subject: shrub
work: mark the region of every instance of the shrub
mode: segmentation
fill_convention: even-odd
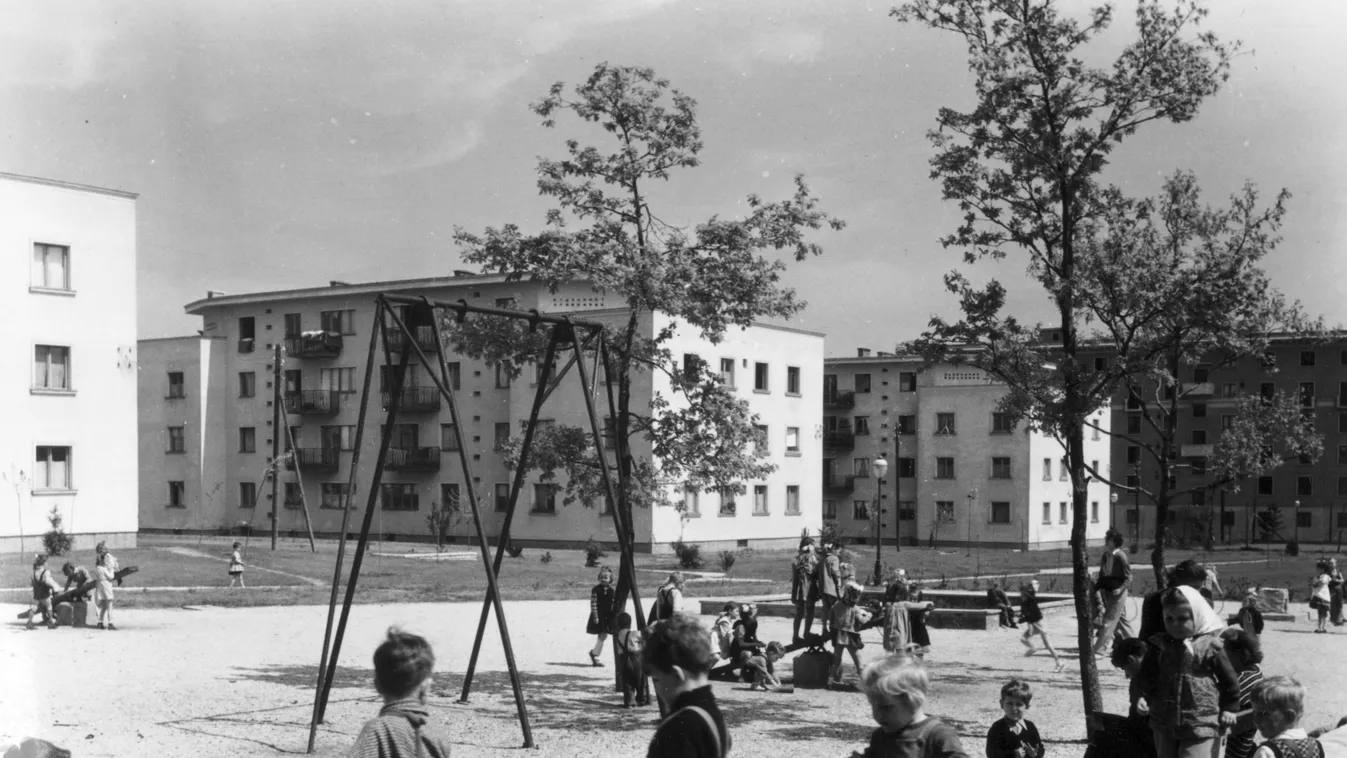
[[[1289,541],[1285,547],[1285,554],[1289,556],[1298,556],[1300,552],[1298,542],[1294,541]]]
[[[731,570],[737,559],[737,553],[733,551],[724,550],[719,553],[719,564],[722,572],[728,573]]]
[[[506,551],[511,558],[518,558],[522,556],[524,550],[523,546],[518,546],[511,541],[507,546]]]
[[[47,518],[51,526],[50,530],[43,534],[42,538],[45,552],[52,556],[63,556],[71,549],[73,539],[62,529],[63,519],[56,506],[53,506]]]
[[[547,564],[551,562],[553,557],[549,551],[545,551],[540,558],[541,563]]]
[[[588,539],[583,549],[586,557],[586,567],[598,567],[602,558],[606,555],[606,551],[602,547],[600,543],[591,535]]]
[[[701,568],[705,562],[701,555],[701,546],[694,543],[686,543],[679,539],[670,544],[677,557],[680,568],[689,569]]]

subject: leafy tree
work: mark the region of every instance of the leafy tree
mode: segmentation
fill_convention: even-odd
[[[1026,256],[1028,273],[1043,287],[1055,310],[1060,344],[1042,346],[1038,331],[1002,313],[1006,291],[998,281],[978,288],[957,271],[946,276],[946,285],[959,299],[963,318],[954,324],[936,317],[921,344],[929,359],[949,359],[947,345],[956,342],[979,347],[966,356],[1006,383],[1011,391],[1003,409],[1018,413],[1064,443],[1073,493],[1072,582],[1087,729],[1094,727],[1102,706],[1088,614],[1089,561],[1086,552],[1087,477],[1082,428],[1117,388],[1116,371],[1099,371],[1083,357],[1082,329],[1092,316],[1088,256],[1110,236],[1106,215],[1122,195],[1098,181],[1114,148],[1152,121],[1190,121],[1204,100],[1219,91],[1238,47],[1196,30],[1207,11],[1194,0],[1181,0],[1171,12],[1154,0],[1142,0],[1137,7],[1137,36],[1106,69],[1086,64],[1082,50],[1112,23],[1112,8],[1094,8],[1082,24],[1060,15],[1052,0],[911,0],[891,12],[898,20],[958,34],[967,45],[976,98],[970,111],[941,108],[929,137],[936,151],[931,170],[945,197],[963,210],[962,222],[942,243],[961,250],[966,263],[1003,258],[1013,250]]]
[[[619,460],[618,510],[629,524],[633,508],[668,504],[667,481],[683,482],[693,489],[743,492],[742,480],[763,477],[774,468],[754,452],[754,414],[704,363],[682,366],[667,346],[675,331],[642,329],[654,312],[662,312],[716,344],[730,327],[745,327],[764,317],[790,317],[805,305],[780,280],[786,254],[799,262],[822,252],[806,235],[820,228],[842,229],[843,224],[822,211],[800,176],[790,199],[770,202],[750,194],[747,217],[735,220],[713,217],[690,227],[667,222],[655,209],[656,186],[678,170],[697,167],[702,144],[695,103],[649,69],[602,64],[569,97],[559,82],[532,109],[550,129],[564,115],[600,127],[611,145],[599,147],[568,138],[564,159],[539,158],[538,190],[556,201],[541,232],[528,235],[513,223],[478,234],[455,230],[465,260],[489,272],[541,282],[553,289],[575,281],[621,296],[625,308],[607,332],[613,363],[605,378],[616,385],[616,410],[610,439],[624,441],[626,454]],[[536,431],[529,465],[547,482],[564,473],[563,504],[605,502],[597,457],[602,446],[583,428],[559,423]],[[538,361],[543,343],[526,339],[525,325],[487,317],[445,322],[455,348],[480,359],[502,361],[513,376],[527,361]],[[647,408],[633,403],[633,383],[659,371],[669,377],[677,399],[656,394]],[[624,554],[615,607],[624,605],[628,595],[628,556]],[[517,455],[517,439],[508,454]]]

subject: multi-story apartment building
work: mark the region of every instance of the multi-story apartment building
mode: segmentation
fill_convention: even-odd
[[[289,435],[280,437],[283,450],[293,438],[296,465],[280,470],[280,530],[302,533],[301,492],[318,535],[339,533],[377,294],[387,292],[564,314],[597,321],[625,318],[620,299],[578,284],[553,293],[541,285],[461,272],[451,277],[232,295],[213,293],[186,308],[203,319],[202,338],[147,343],[142,395],[142,479],[144,527],[159,529],[217,529],[243,522],[269,530],[270,488],[261,481],[272,460],[274,345],[284,346],[279,387]],[[664,483],[685,508],[638,509],[635,526],[638,549],[664,551],[678,538],[712,547],[794,546],[802,529],[819,530],[821,494],[816,474],[821,458],[819,387],[823,358],[823,335],[764,325],[732,330],[716,345],[660,313],[640,323],[647,337],[672,327],[666,347],[686,361],[694,357],[717,369],[759,415],[775,471],[764,480],[744,482],[744,495],[684,491],[680,482]],[[466,502],[466,487],[472,487],[483,507],[488,537],[497,534],[512,480],[498,447],[528,418],[536,387],[536,366],[512,380],[502,368],[452,354],[448,360],[474,479],[464,481],[449,413],[426,373],[417,366],[409,376],[377,505],[373,531],[397,539],[430,539],[427,516],[434,503]],[[578,545],[590,538],[615,542],[612,520],[601,504],[564,506],[557,489],[530,475],[511,534],[518,544]],[[368,487],[384,415],[383,351],[379,347],[357,483]],[[540,420],[588,426],[578,379],[573,372],[542,409]],[[678,402],[668,376],[644,373],[635,378],[633,406],[645,413],[655,393]],[[428,327],[416,339],[426,351],[438,349]],[[472,524],[464,517],[450,534],[467,540]],[[648,444],[634,439],[633,455],[651,456]],[[352,506],[363,512],[367,497],[357,491]]]
[[[1062,447],[1056,440],[1013,422],[996,408],[1007,389],[976,367],[942,364],[926,367],[918,356],[872,355],[863,348],[857,358],[827,358],[823,383],[824,424],[823,441],[824,517],[852,540],[873,543],[876,523],[872,510],[878,491],[882,503],[878,526],[882,543],[964,545],[1045,549],[1066,546],[1070,537],[1072,506]],[[1107,528],[1108,491],[1099,481],[1089,484],[1087,538],[1093,543],[1101,541]],[[1108,460],[1109,444],[1106,434],[1086,430],[1086,458],[1100,464]],[[889,465],[883,482],[872,476],[874,458],[883,456]],[[1108,413],[1102,409],[1096,417],[1106,431]]]
[[[1318,461],[1293,460],[1282,465],[1268,475],[1241,483],[1238,491],[1199,491],[1179,496],[1168,511],[1168,528],[1175,539],[1204,540],[1210,524],[1215,541],[1237,543],[1260,538],[1254,517],[1277,505],[1283,515],[1283,537],[1309,542],[1337,541],[1347,524],[1347,340],[1339,337],[1328,343],[1313,344],[1288,338],[1275,338],[1269,349],[1272,360],[1245,359],[1228,366],[1217,360],[1198,361],[1183,370],[1176,391],[1179,397],[1179,459],[1190,466],[1175,473],[1174,485],[1182,491],[1211,480],[1206,465],[1222,432],[1232,424],[1239,397],[1254,394],[1267,396],[1277,390],[1298,397],[1304,413],[1314,417],[1316,431],[1323,436],[1324,453]],[[1120,491],[1110,519],[1120,530],[1144,544],[1154,539],[1156,509],[1148,499]],[[1139,446],[1119,437],[1111,450],[1112,468],[1129,486],[1139,482],[1150,488],[1158,487],[1158,464]],[[1142,403],[1156,404],[1155,392],[1143,390],[1137,398],[1116,397],[1112,409],[1114,427],[1143,442],[1155,441],[1156,433],[1143,422]]]
[[[4,367],[0,374],[0,396],[4,396],[5,432],[0,437],[0,468],[11,503],[0,509],[0,551],[37,550],[54,508],[79,549],[90,548],[100,539],[112,546],[134,546],[137,532],[135,427],[136,375],[136,194],[23,176],[0,174],[0,205],[6,221],[0,228],[0,303],[6,326],[0,333]]]

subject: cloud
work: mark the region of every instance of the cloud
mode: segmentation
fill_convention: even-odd
[[[825,48],[823,35],[817,33],[796,29],[780,29],[771,31],[755,33],[742,42],[736,41],[733,48],[728,49],[724,56],[734,67],[742,71],[758,64],[787,65],[809,65],[818,61]]]
[[[106,66],[105,53],[114,38],[108,18],[96,8],[85,9],[89,12],[53,13],[48,5],[40,3],[18,3],[6,8],[5,22],[0,28],[0,85],[52,88],[72,90],[94,83],[112,74]]]

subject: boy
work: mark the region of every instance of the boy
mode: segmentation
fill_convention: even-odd
[[[435,659],[432,648],[424,638],[391,627],[384,642],[377,648],[373,656],[375,688],[383,698],[384,704],[378,717],[366,723],[348,754],[348,758],[409,758],[414,755],[429,758],[447,758],[450,754],[450,744],[445,734],[435,727],[426,726],[429,714],[426,701]]]
[[[623,708],[633,708],[633,699],[636,706],[648,706],[649,698],[648,681],[643,673],[641,660],[643,645],[643,639],[640,632],[632,630],[633,617],[625,611],[617,615],[617,630],[614,639],[617,650],[617,668],[623,695]]]
[[[1322,748],[1316,739],[1308,736],[1304,729],[1299,728],[1298,723],[1303,714],[1305,690],[1297,680],[1283,676],[1266,677],[1255,689],[1252,696],[1254,722],[1260,733],[1268,737],[1268,741],[1259,746],[1253,758],[1297,758],[1301,756],[1323,756]]]
[[[924,709],[929,682],[925,668],[910,658],[900,655],[892,655],[869,664],[862,673],[861,686],[870,702],[873,717],[879,726],[872,734],[869,746],[863,753],[853,753],[852,758],[968,758],[953,728],[938,719],[925,714]]]
[[[1129,681],[1129,711],[1125,718],[1109,714],[1098,714],[1099,724],[1106,737],[1102,738],[1108,747],[1099,755],[1106,756],[1124,756],[1128,758],[1152,758],[1156,757],[1155,740],[1149,722],[1148,694],[1143,688],[1142,668],[1152,649],[1145,641],[1137,638],[1130,638],[1116,643],[1111,650],[1111,664],[1123,671]]]
[[[986,737],[986,758],[1042,758],[1044,747],[1035,725],[1023,717],[1028,709],[1032,698],[1032,692],[1028,683],[1013,679],[1002,687],[1000,704],[1005,716],[993,724]]]
[[[1019,627],[1015,619],[1015,611],[1005,591],[1001,589],[996,581],[992,581],[987,592],[988,601],[991,606],[1000,609],[999,622],[999,627],[1015,629]]]
[[[784,647],[778,642],[769,642],[763,653],[751,656],[745,664],[744,669],[744,677],[751,683],[750,691],[759,690],[766,691],[771,687],[781,687],[781,682],[774,672],[774,664],[784,656]]]
[[[48,628],[53,630],[57,627],[51,599],[54,593],[60,592],[60,588],[54,579],[47,565],[47,556],[43,554],[38,554],[34,561],[31,581],[33,600],[30,606],[26,625],[26,629],[31,630],[35,628],[34,623],[40,612]]]
[[[670,704],[670,715],[660,723],[650,743],[646,758],[723,758],[730,753],[731,737],[708,681],[708,675],[713,659],[709,635],[696,619],[685,614],[676,613],[671,617],[648,628],[643,657],[644,668],[661,700]]]

